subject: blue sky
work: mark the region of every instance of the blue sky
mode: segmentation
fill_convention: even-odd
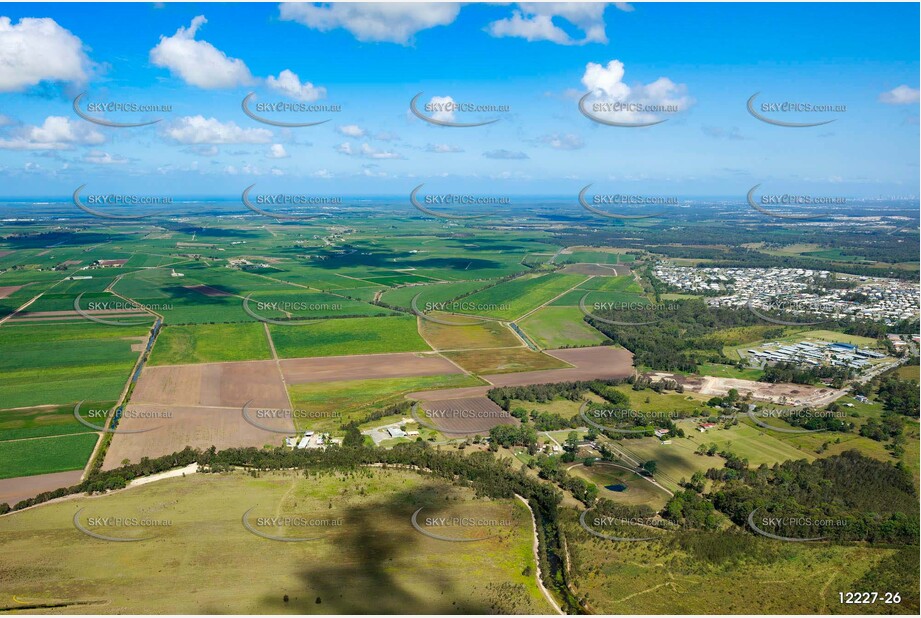
[[[805,192],[846,197],[917,196],[919,183],[918,4],[595,4],[417,5],[139,4],[4,4],[0,10],[0,154],[4,196],[65,196],[85,182],[91,190],[191,196],[233,195],[254,182],[265,192],[294,191],[332,195],[402,195],[421,182],[433,191],[474,192],[490,195],[573,195],[590,182],[600,191],[662,195],[742,197],[757,182],[773,192]],[[251,119],[241,111],[242,98],[255,91],[257,100],[341,106],[341,112],[262,114],[283,121],[331,120],[313,127],[281,128]],[[162,122],[147,127],[109,128],[78,118],[70,105],[82,91],[86,101],[171,105],[168,113],[91,113],[118,123],[160,118]],[[500,118],[482,127],[440,127],[410,115],[409,100],[421,90],[423,103],[450,101],[509,107],[507,112],[427,114],[460,123]],[[844,112],[764,113],[778,120],[797,122],[836,121],[819,127],[787,128],[761,122],[746,112],[746,100],[758,91],[758,103],[783,101],[847,107]],[[665,113],[597,114],[606,119],[634,123],[667,120],[651,127],[610,127],[584,117],[577,100],[589,91],[590,102],[673,106]]]

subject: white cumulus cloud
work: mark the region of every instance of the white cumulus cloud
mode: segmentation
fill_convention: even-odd
[[[891,90],[883,93],[879,95],[879,101],[884,103],[900,105],[905,104],[917,104],[921,98],[921,90],[905,85],[901,85]]]
[[[615,59],[605,65],[589,62],[581,80],[584,87],[594,95],[594,102],[629,104],[635,106],[625,109],[597,111],[593,114],[617,122],[647,122],[659,119],[661,115],[650,108],[666,109],[670,113],[685,110],[693,104],[693,98],[687,95],[687,87],[683,84],[677,84],[667,77],[661,77],[648,84],[627,85],[623,80],[625,73],[625,68],[622,62]]]
[[[425,149],[428,152],[443,154],[446,153],[454,153],[463,152],[463,149],[458,146],[447,144],[428,144]]]
[[[84,52],[81,40],[50,18],[23,18],[14,26],[9,17],[0,17],[0,92],[20,91],[43,81],[85,83],[93,64]]]
[[[97,150],[93,150],[86,154],[82,159],[86,162],[101,165],[107,165],[124,164],[128,163],[128,159],[124,157]]]
[[[485,30],[494,37],[511,37],[522,38],[528,41],[548,41],[563,45],[583,45],[589,43],[608,43],[605,29],[604,14],[606,3],[568,3],[562,2],[528,3],[519,3],[510,17],[490,23]],[[564,20],[582,32],[582,38],[574,39],[553,19]],[[620,10],[629,10],[619,6]]]
[[[352,124],[350,125],[344,125],[337,127],[336,131],[343,135],[349,137],[357,138],[364,137],[366,133],[364,129],[357,125]]]
[[[279,159],[288,158],[289,156],[283,144],[276,143],[271,145],[269,150],[266,156],[273,159]]]
[[[570,133],[565,134],[552,134],[543,136],[539,138],[540,142],[552,148],[560,150],[575,150],[583,148],[585,144],[581,136]]]
[[[415,34],[423,30],[453,23],[460,11],[460,3],[395,3],[333,3],[320,6],[310,3],[281,3],[280,8],[280,19],[296,22],[322,32],[340,28],[345,29],[361,42],[388,42],[404,44],[410,44]]]
[[[48,116],[42,125],[27,125],[15,128],[6,136],[0,139],[0,149],[23,150],[61,150],[70,149],[79,145],[97,145],[106,141],[104,135],[95,129],[82,122],[78,123],[66,117],[56,116]]]
[[[199,115],[180,118],[165,129],[166,136],[182,144],[259,144],[271,142],[272,134],[270,130],[259,128],[242,128],[231,121],[223,123],[213,117],[207,118]]]
[[[248,68],[242,60],[230,57],[207,42],[195,39],[198,29],[208,21],[202,14],[193,18],[189,28],[180,27],[172,37],[161,36],[160,41],[150,52],[150,60],[154,65],[168,69],[188,84],[205,89],[227,88],[251,84],[254,80]]]
[[[311,82],[301,82],[298,75],[287,69],[285,69],[279,74],[277,78],[270,75],[266,80],[266,84],[271,88],[296,100],[308,102],[312,102],[326,97],[326,88],[314,86]]]

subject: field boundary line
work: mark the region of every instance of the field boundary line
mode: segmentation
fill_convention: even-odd
[[[264,330],[276,368],[278,372],[282,387],[285,393],[289,408],[293,413],[294,407],[285,377],[284,372],[282,369],[270,331],[268,323],[263,322]],[[298,430],[297,425],[292,415],[291,422],[292,432],[296,433]]]
[[[48,439],[61,438],[70,436],[96,434],[98,433],[94,431],[89,430],[71,433],[56,434],[45,436],[37,436],[0,440],[0,443],[29,441],[32,440]],[[67,470],[63,470],[62,472],[67,472]],[[11,477],[15,479],[19,477]]]

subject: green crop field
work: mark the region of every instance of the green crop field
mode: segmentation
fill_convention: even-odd
[[[434,283],[396,288],[384,292],[381,299],[384,303],[410,310],[412,299],[418,295],[417,306],[422,311],[427,312],[426,303],[440,303],[450,301],[458,297],[488,287],[494,283],[488,281],[460,281],[449,283]]]
[[[74,405],[50,406],[10,410],[0,410],[0,441],[27,438],[52,436],[65,434],[84,433],[91,430],[74,418]],[[104,410],[112,409],[114,402],[97,402],[85,401],[81,407],[84,411],[89,409]]]
[[[100,325],[86,321],[66,323],[42,324],[19,323],[5,324],[0,328],[0,400],[4,409],[42,405],[71,403],[82,400],[116,400],[121,393],[140,354],[131,347],[138,345],[146,339],[147,329],[141,326],[128,327]]]
[[[360,421],[366,415],[404,401],[404,396],[409,393],[437,389],[476,386],[486,384],[481,379],[462,374],[449,375],[310,383],[289,386],[289,393],[295,409],[304,410],[307,416],[297,419],[298,429],[338,430],[340,426],[353,420]],[[383,424],[387,421],[378,420],[374,424]]]
[[[86,464],[98,438],[97,433],[83,433],[42,438],[0,441],[0,479],[82,469]]]
[[[264,324],[260,322],[250,323],[211,325],[176,325],[163,327],[158,336],[150,357],[150,365],[188,364],[197,363],[270,359],[271,354]]]
[[[532,549],[533,529],[527,509],[515,499],[495,500],[477,499],[472,491],[406,471],[364,470],[347,475],[327,474],[306,478],[300,473],[261,473],[257,479],[243,473],[201,474],[166,480],[106,496],[81,497],[0,518],[0,536],[4,557],[4,609],[15,599],[35,603],[58,603],[67,611],[116,614],[149,612],[153,607],[166,614],[397,613],[421,614],[490,613],[546,614],[552,611],[537,589]],[[464,538],[491,537],[488,542],[451,543],[431,538],[414,530],[409,518],[421,506],[420,525],[426,516],[478,518],[486,522],[508,522],[469,530],[454,526],[436,529],[443,535]],[[100,526],[94,529],[109,536],[152,538],[134,543],[103,542],[77,532],[70,520],[79,508],[83,527],[91,528],[90,518],[144,518],[160,525],[155,528]],[[256,506],[247,521],[258,533],[304,538],[305,528],[260,526],[260,516],[310,522],[310,542],[274,542],[248,531],[241,522],[244,512]],[[112,577],[112,564],[118,564],[118,577]]]
[[[570,367],[570,365],[554,357],[525,348],[511,348],[494,350],[475,350],[444,352],[443,355],[470,372],[477,374],[487,374],[508,373],[565,368]]]
[[[434,312],[430,315],[435,319],[452,323],[446,324],[425,319],[419,319],[419,331],[422,337],[436,350],[457,350],[514,347],[520,347],[524,345],[509,327],[499,322],[478,320],[478,319],[438,312]]]
[[[519,318],[528,312],[550,301],[586,279],[586,277],[579,275],[547,274],[535,276],[529,275],[505,282],[465,297],[463,301],[473,308],[467,313],[509,320]]]
[[[583,319],[584,315],[577,307],[563,307],[549,306],[540,309],[523,320],[519,324],[523,331],[542,349],[553,349],[567,347],[580,347],[598,345],[607,340],[606,336],[590,326]]]
[[[303,325],[271,325],[269,329],[279,357],[288,358],[426,351],[431,349],[419,335],[415,316],[400,316],[375,318],[352,318],[329,320],[317,320],[315,324]]]

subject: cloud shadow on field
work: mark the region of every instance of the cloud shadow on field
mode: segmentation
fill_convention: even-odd
[[[344,520],[342,531],[337,533],[333,552],[334,562],[320,560],[304,565],[298,576],[302,585],[300,589],[280,589],[277,593],[263,599],[261,605],[268,613],[327,614],[475,614],[492,613],[487,605],[470,599],[470,591],[458,587],[443,570],[421,567],[416,571],[405,571],[429,541],[413,529],[409,518],[417,507],[432,502],[431,489],[421,488],[392,495],[384,502],[350,507],[342,516]],[[416,591],[405,585],[407,578],[417,583]],[[284,604],[283,597],[287,593],[290,602]]]

